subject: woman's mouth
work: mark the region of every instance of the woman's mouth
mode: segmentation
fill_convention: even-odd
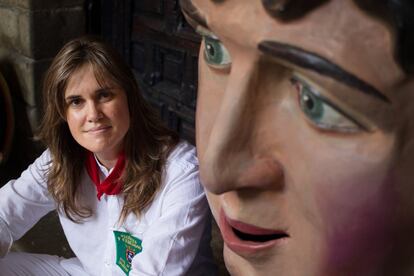
[[[256,226],[233,220],[226,216],[222,209],[220,216],[220,229],[225,243],[232,251],[240,255],[248,255],[258,253],[256,252],[267,250],[275,246],[286,242],[289,236],[284,230],[274,230],[261,228]]]
[[[110,126],[98,126],[93,128],[92,128],[86,131],[87,133],[94,134],[99,134],[105,132],[111,128]]]

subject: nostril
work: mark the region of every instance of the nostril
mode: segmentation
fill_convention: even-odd
[[[99,112],[96,108],[94,110],[90,112],[87,118],[88,118],[88,122],[96,122],[102,119],[103,118],[103,114],[100,110]]]
[[[200,179],[202,184],[208,192],[212,193],[217,195],[226,192],[226,187],[227,185],[213,176],[210,172],[204,169],[200,169]]]
[[[234,176],[232,171],[227,168],[223,167],[219,167],[209,166],[209,163],[200,163],[200,177],[202,184],[208,192],[218,195],[225,193],[232,190],[237,189],[237,185],[235,176]]]
[[[283,169],[281,164],[272,158],[263,158],[259,159],[245,160],[245,162],[233,162],[227,165],[217,166],[217,163],[213,165],[208,163],[200,162],[200,176],[203,186],[211,193],[218,195],[231,191],[251,188],[258,189],[272,189],[283,190],[284,186],[284,182]],[[242,166],[247,163],[248,165]]]

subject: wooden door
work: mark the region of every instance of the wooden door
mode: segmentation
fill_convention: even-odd
[[[95,8],[90,9],[92,19],[97,9],[102,14],[99,28],[91,22],[91,26],[119,50],[133,69],[139,84],[146,98],[159,112],[163,120],[183,138],[194,144],[195,138],[195,114],[197,83],[197,68],[198,50],[201,39],[185,21],[179,7],[178,0],[135,0],[109,1],[101,0],[101,2],[95,2]]]

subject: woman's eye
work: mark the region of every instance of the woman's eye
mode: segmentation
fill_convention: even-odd
[[[78,107],[82,104],[82,100],[79,98],[74,98],[72,99],[71,99],[67,102],[68,106],[73,107]]]
[[[302,80],[296,77],[292,77],[291,82],[298,92],[299,102],[300,107],[309,120],[321,129],[342,132],[357,132],[362,129],[359,125],[337,108],[328,103],[323,99],[306,83]]]
[[[103,90],[98,93],[98,99],[101,101],[107,101],[111,99],[112,98],[112,94],[111,92],[106,90]]]
[[[229,53],[225,46],[223,45],[221,41],[216,38],[206,35],[203,36],[204,44],[204,58],[207,63],[213,67],[222,68],[228,67],[231,63],[231,58]]]

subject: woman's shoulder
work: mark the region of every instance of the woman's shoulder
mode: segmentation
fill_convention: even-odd
[[[172,151],[168,157],[167,161],[167,165],[171,165],[172,164],[183,167],[187,168],[188,167],[198,167],[198,161],[195,147],[186,141],[182,140],[175,146],[175,147]]]
[[[32,166],[34,166],[38,168],[42,168],[49,167],[52,161],[52,158],[50,150],[47,148],[40,154],[32,164]]]
[[[26,174],[30,177],[34,177],[40,181],[40,179],[44,179],[42,180],[45,181],[46,175],[51,166],[52,162],[52,157],[51,153],[49,149],[45,149],[29,166],[22,174],[22,176],[25,176]]]
[[[176,146],[169,156],[167,160],[164,172],[163,182],[165,186],[162,189],[160,198],[175,198],[174,201],[178,198],[197,198],[203,195],[204,191],[199,180],[199,169],[197,156],[195,147],[186,141],[180,141]]]

